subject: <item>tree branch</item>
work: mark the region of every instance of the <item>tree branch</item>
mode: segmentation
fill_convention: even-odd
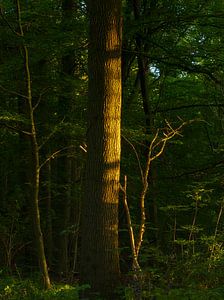
[[[49,156],[41,165],[40,163],[39,170],[41,170],[41,169],[46,163],[52,159],[53,159],[59,154],[64,151],[68,149],[74,148],[74,147],[72,144],[71,146],[65,147],[56,151]]]
[[[164,109],[157,109],[153,111],[153,113],[157,113],[173,111],[185,109],[191,108],[204,107],[224,107],[224,104],[218,104],[213,103],[209,104],[200,104],[184,105],[175,107]]]
[[[19,93],[15,91],[10,90],[6,88],[1,85],[0,84],[0,89],[1,89],[6,92],[12,94],[19,96],[23,98],[27,99],[27,96]]]
[[[31,136],[31,132],[28,132],[23,130],[10,125],[4,123],[0,123],[0,126],[4,127],[16,132],[25,134],[26,135]]]
[[[3,8],[0,8],[0,14],[3,20],[9,28],[15,35],[20,36],[22,35],[14,29],[5,17],[3,13]]]
[[[143,171],[142,169],[140,160],[137,152],[133,144],[123,135],[121,135],[124,140],[130,145],[134,152],[137,159],[138,164],[141,176],[142,183],[144,182],[143,175]]]

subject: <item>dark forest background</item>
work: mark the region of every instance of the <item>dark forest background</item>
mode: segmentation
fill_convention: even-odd
[[[223,220],[224,198],[224,92],[223,88],[224,74],[224,3],[220,0],[197,0],[193,1],[171,0],[153,0],[131,1],[125,0],[123,5],[122,84],[123,88],[122,111],[122,137],[121,186],[127,178],[126,194],[134,231],[138,231],[141,222],[140,197],[142,190],[141,172],[147,164],[148,150],[157,135],[153,150],[151,166],[148,176],[148,191],[145,198],[146,228],[139,256],[139,262],[142,272],[141,299],[215,299],[224,299],[224,247],[224,225]],[[0,299],[78,299],[78,292],[89,287],[79,284],[80,262],[80,237],[86,233],[80,231],[81,202],[85,192],[83,185],[85,174],[88,77],[87,59],[88,51],[88,17],[85,2],[77,0],[46,1],[21,0],[18,13],[18,2],[3,0],[0,13]],[[130,273],[132,258],[125,208],[122,201],[124,188],[120,195],[119,214],[120,262],[123,279],[120,293],[124,299],[136,299]],[[37,219],[31,199],[35,193],[33,181],[38,169],[40,174],[38,203],[46,257],[49,274],[55,285],[53,291],[43,292],[39,286],[40,268],[38,262],[41,254],[35,245],[33,221]],[[27,103],[28,82],[25,57],[28,52],[32,102],[32,108]],[[35,126],[36,147],[30,140],[30,126],[33,121]],[[39,161],[39,170],[34,164],[34,157],[37,150]],[[166,136],[173,132],[173,136],[164,143]]]

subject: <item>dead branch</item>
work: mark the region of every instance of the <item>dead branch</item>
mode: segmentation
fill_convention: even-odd
[[[168,141],[174,137],[174,136],[179,135],[180,131],[183,127],[184,126],[192,122],[193,121],[182,122],[182,124],[178,127],[174,129],[167,120],[166,122],[167,126],[167,132],[162,135],[166,136],[162,138],[159,138],[159,134],[160,130],[159,129],[157,130],[153,139],[150,144],[148,149],[148,153],[145,170],[143,176],[143,185],[142,190],[140,196],[140,207],[141,219],[140,226],[138,234],[136,241],[135,249],[137,257],[138,257],[141,247],[145,230],[146,215],[145,212],[145,199],[148,189],[148,180],[151,163],[154,160],[160,156],[161,156],[164,151],[166,145]],[[156,153],[152,153],[160,146],[160,150]]]
[[[141,270],[138,261],[138,257],[136,251],[135,238],[134,234],[133,229],[130,212],[127,200],[127,177],[125,174],[124,179],[124,184],[123,188],[120,184],[121,189],[123,193],[123,201],[126,214],[128,230],[129,232],[130,241],[132,254],[132,264],[133,270]]]
[[[33,108],[33,110],[34,112],[39,105],[42,99],[42,97],[45,93],[46,95],[46,93],[50,88],[51,87],[47,87],[43,89],[41,93],[40,91],[39,97],[37,101],[37,102]]]
[[[4,14],[3,9],[1,6],[0,13],[1,17],[6,24],[12,32],[13,33],[18,36],[21,36],[21,34],[14,29],[5,17]]]
[[[12,94],[23,98],[27,99],[27,96],[19,93],[15,91],[10,90],[6,88],[1,85],[0,84],[0,89],[1,89],[6,92],[10,94]]]
[[[137,160],[141,176],[142,184],[143,182],[143,171],[142,169],[140,160],[137,152],[134,145],[123,135],[121,135],[124,140],[130,145],[134,152]]]
[[[25,131],[21,129],[15,127],[4,123],[0,123],[0,126],[4,127],[12,131],[13,131],[24,134],[30,136],[31,136],[31,132]]]
[[[56,157],[62,152],[69,149],[74,148],[74,147],[72,144],[71,146],[65,147],[56,151],[49,156],[41,165],[40,163],[39,170],[41,170],[41,169],[46,163],[52,159],[54,159]]]

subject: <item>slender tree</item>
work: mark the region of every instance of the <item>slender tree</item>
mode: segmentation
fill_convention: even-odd
[[[25,76],[26,88],[27,95],[25,96],[29,120],[30,120],[30,131],[31,132],[27,133],[30,137],[32,156],[31,154],[32,163],[31,161],[32,169],[32,173],[31,184],[32,188],[31,203],[32,216],[33,220],[33,225],[38,258],[41,272],[43,277],[44,287],[48,290],[51,286],[51,284],[49,276],[47,263],[45,253],[43,235],[41,227],[40,215],[39,202],[40,178],[40,162],[39,147],[37,137],[37,132],[35,118],[34,114],[35,108],[33,104],[32,89],[32,84],[30,69],[29,57],[29,53],[27,45],[23,41],[21,49],[23,53],[24,65]],[[24,38],[24,32],[22,24],[21,15],[20,1],[17,0],[16,3],[19,32],[16,34],[22,38]]]
[[[88,62],[89,78],[87,146],[86,185],[82,215],[82,247],[81,256],[82,266],[81,270],[83,282],[88,282],[95,291],[105,294],[110,298],[113,290],[119,280],[120,273],[119,264],[118,241],[118,208],[119,188],[120,166],[120,130],[121,108],[121,5],[121,1],[115,0],[110,0],[106,1],[100,0],[92,0],[88,2],[89,20],[89,57]]]
[[[59,263],[58,265],[60,274],[67,277],[69,269],[69,260],[68,245],[69,239],[68,230],[71,214],[71,206],[72,164],[72,156],[68,150],[68,155],[60,157],[57,162],[58,172],[58,180],[59,186],[58,190],[59,196],[59,208],[63,215],[59,222],[61,227],[59,235]],[[71,82],[71,78],[73,78],[74,68],[74,52],[69,49],[61,58],[61,79],[63,82],[61,89],[61,94],[58,103],[59,108],[60,106],[59,117],[69,122],[71,121],[71,111],[73,110],[74,98],[73,87]],[[63,32],[67,33],[72,30],[72,23],[76,6],[76,0],[63,0],[61,4],[62,6],[62,19],[61,26]],[[59,143],[60,147],[67,146],[67,147],[71,146],[71,134],[68,132],[59,137]],[[70,78],[70,81],[66,82],[65,77]]]

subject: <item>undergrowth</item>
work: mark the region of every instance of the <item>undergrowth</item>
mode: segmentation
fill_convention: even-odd
[[[77,285],[73,286],[68,284],[53,284],[52,289],[48,290],[42,290],[39,280],[36,281],[28,279],[23,279],[23,280],[12,277],[8,277],[0,280],[0,299],[5,300],[20,300],[18,299],[25,300],[58,300],[62,299],[73,300],[79,300],[79,292],[81,288]],[[82,287],[82,289],[84,288],[86,287]]]
[[[83,299],[79,297],[79,291],[88,288],[88,286],[80,286],[76,285],[74,286],[67,284],[54,284],[50,290],[43,290],[41,287],[40,282],[27,279],[22,280],[17,278],[12,277],[8,277],[0,280],[0,299],[5,300],[59,300],[63,299],[72,300],[76,300]],[[172,288],[169,290],[165,290],[161,288],[154,288],[151,290],[145,288],[142,292],[142,300],[146,299],[157,300],[219,300],[224,299],[224,286],[220,286],[222,287],[211,289],[213,288],[208,289],[184,288]],[[128,300],[134,300],[136,299],[133,291],[131,287],[123,287],[119,299]],[[98,300],[107,300],[99,297]]]

